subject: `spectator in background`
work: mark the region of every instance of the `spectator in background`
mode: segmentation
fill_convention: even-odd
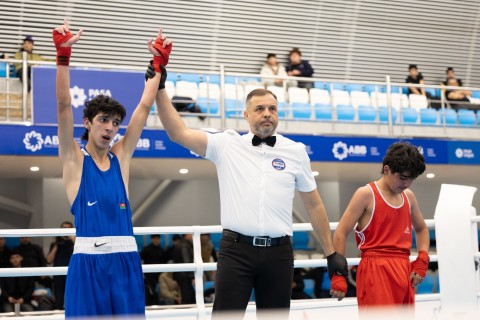
[[[445,81],[442,82],[443,85],[447,85],[448,80],[451,79],[456,79],[458,83],[458,86],[462,86],[462,80],[456,77],[456,75],[453,67],[447,67],[446,72],[446,77]]]
[[[286,77],[288,76],[285,68],[282,64],[278,62],[276,55],[272,53],[267,55],[267,59],[265,63],[262,67],[260,73],[261,76],[282,76]],[[262,78],[262,82],[265,87],[272,85],[279,86],[283,86],[283,81],[285,80],[278,79],[266,78]]]
[[[19,51],[15,55],[14,59],[23,60],[23,51],[27,52],[27,60],[32,61],[51,61],[33,52],[34,48],[34,40],[32,36],[28,35],[24,38],[22,46]],[[23,72],[22,63],[16,63],[15,65],[16,73],[19,79],[23,82]],[[31,65],[28,65],[27,76],[28,74],[28,92],[32,91],[31,90]]]
[[[0,59],[9,59],[9,57],[7,53],[1,52],[0,53]]]
[[[34,277],[26,277],[20,276],[18,277],[4,277],[0,278],[0,283],[3,312],[14,312],[14,304],[20,304],[20,311],[34,311],[33,307],[31,303],[32,295],[35,288],[35,281]],[[9,259],[10,263],[13,268],[21,268],[23,259],[21,253],[15,250],[11,252]]]
[[[177,282],[180,287],[181,291],[182,301],[183,304],[192,304],[196,302],[195,295],[195,291],[193,286],[194,276],[194,272],[175,272],[173,275],[173,279]],[[179,245],[175,247],[173,255],[174,259],[174,263],[193,263],[194,254],[193,251],[193,239],[192,234],[185,234]]]
[[[44,254],[42,248],[38,245],[31,243],[31,239],[28,237],[20,237],[20,245],[13,249],[20,252],[23,258],[23,266],[28,267],[45,267],[47,262]],[[51,278],[46,276],[36,277],[36,281],[40,284],[46,287],[51,288],[52,284]]]
[[[176,234],[175,233],[172,237],[172,245],[166,250],[165,255],[166,262],[173,262],[174,260],[174,251],[180,246],[182,238],[180,235]]]
[[[216,262],[218,261],[216,251],[212,242],[210,234],[201,234],[200,240],[201,242],[201,247],[202,261],[205,262]],[[215,271],[208,271],[204,273],[204,277],[206,281],[214,281],[215,275]]]
[[[153,234],[149,237],[151,238],[151,243],[143,248],[141,252],[140,251],[140,256],[144,264],[162,264],[167,262],[165,252],[160,244],[161,236],[158,234]],[[155,290],[160,274],[158,271],[153,273],[144,273],[146,289],[153,294],[153,299],[152,303],[147,303],[147,305],[151,305],[154,301],[158,301],[158,297],[156,295]]]
[[[46,259],[48,264],[53,264],[54,267],[61,266],[68,266],[71,257],[73,253],[75,237],[73,236],[58,236],[53,241],[50,246],[49,252]],[[63,275],[53,276],[53,291],[55,299],[55,309],[62,310],[64,309],[64,300],[66,281],[66,276]],[[66,221],[61,224],[60,228],[73,228],[73,223]]]
[[[173,278],[173,272],[165,272],[160,275],[158,280],[160,287],[160,304],[170,305],[175,304],[181,304],[182,302],[181,290],[179,285]]]
[[[291,299],[295,300],[302,299],[311,299],[312,297],[305,293],[304,290],[305,286],[304,279],[305,270],[300,268],[295,268],[294,270],[292,286],[292,292]]]
[[[11,250],[10,249],[7,245],[6,247],[6,241],[4,237],[0,237],[0,268],[5,267],[9,267],[9,259]]]
[[[312,67],[307,60],[301,60],[302,56],[301,51],[297,48],[293,48],[289,54],[289,58],[290,62],[286,69],[288,75],[298,77],[312,77],[314,72]],[[306,88],[308,89],[313,88],[313,82],[305,81],[298,81],[298,87],[302,88]]]
[[[424,83],[423,77],[422,73],[418,72],[417,65],[413,64],[409,64],[409,74],[407,78],[406,79],[406,83],[418,84],[423,85]],[[426,96],[425,88],[409,87],[408,90],[409,90],[409,94],[418,94]]]
[[[20,237],[20,245],[13,249],[17,251],[22,255],[23,259],[22,265],[26,267],[46,267],[46,259],[44,255],[43,251],[41,247],[35,244],[31,243],[30,237]]]
[[[454,89],[452,90],[446,90],[445,93],[445,97],[451,102],[452,108],[457,109],[468,109],[470,105],[470,101],[468,97],[472,96],[472,91],[468,90],[458,89]],[[453,78],[451,78],[447,80],[447,86],[460,86],[457,79]]]

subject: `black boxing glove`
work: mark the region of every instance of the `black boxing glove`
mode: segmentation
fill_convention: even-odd
[[[347,278],[348,272],[348,266],[346,258],[340,254],[336,252],[335,252],[328,256],[327,257],[327,266],[330,279],[334,274],[341,275]]]
[[[159,85],[158,90],[165,89],[165,84],[167,77],[167,72],[164,66],[160,66],[161,74],[160,81]],[[147,68],[145,75],[145,81],[147,81],[155,76],[155,69],[153,65],[153,60],[151,60],[149,65]]]

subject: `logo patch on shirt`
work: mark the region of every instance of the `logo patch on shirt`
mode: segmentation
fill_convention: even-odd
[[[275,158],[277,159],[272,160],[272,167],[277,170],[284,170],[286,166],[285,162],[281,159],[279,158]]]
[[[98,201],[91,202],[89,201],[88,200],[87,205],[90,207],[96,204]]]
[[[120,202],[120,204],[119,205],[121,210],[126,210],[126,206],[125,202]]]
[[[408,226],[407,226],[404,231],[405,234],[410,234],[410,230]]]

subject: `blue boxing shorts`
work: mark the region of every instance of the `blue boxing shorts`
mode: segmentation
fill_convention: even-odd
[[[65,317],[86,319],[112,316],[131,319],[145,319],[145,293],[141,261],[137,249],[135,238],[130,236],[113,236],[109,237],[76,237],[74,251],[68,269],[65,294]]]

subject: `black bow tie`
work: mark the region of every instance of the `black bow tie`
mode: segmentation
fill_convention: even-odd
[[[252,139],[252,144],[253,146],[257,146],[264,142],[269,146],[272,147],[275,145],[276,141],[276,136],[270,136],[263,139],[257,136],[258,135],[253,135],[255,136]]]

